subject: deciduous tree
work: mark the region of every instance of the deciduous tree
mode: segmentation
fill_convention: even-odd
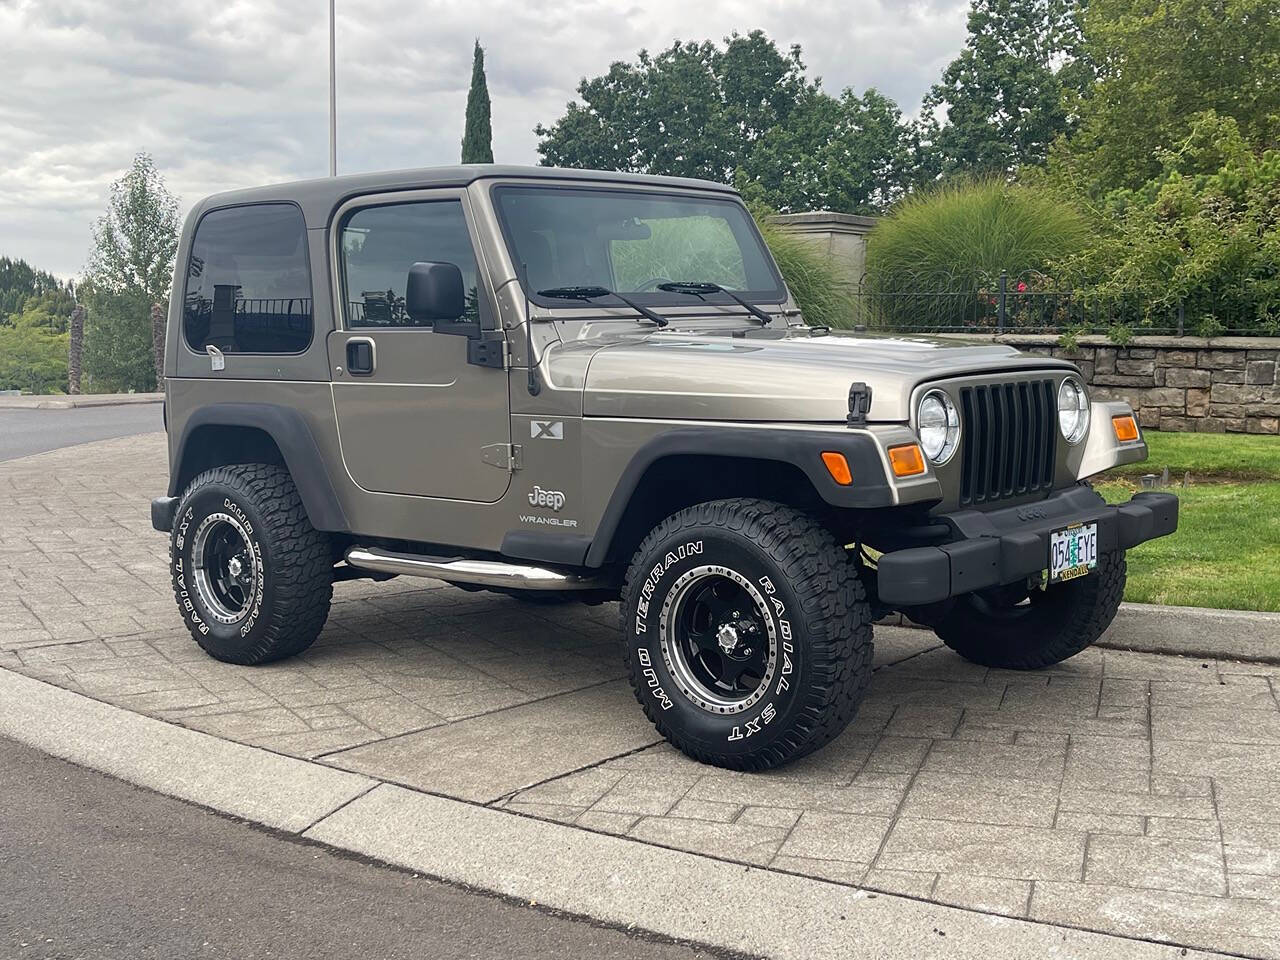
[[[152,390],[156,381],[149,310],[153,303],[167,301],[179,231],[177,200],[168,190],[150,155],[142,153],[136,155],[129,171],[112,184],[106,213],[97,222],[82,291],[88,306],[83,365],[94,391]]]
[[[554,124],[536,127],[542,161],[551,165],[682,176],[736,183],[757,201],[782,211],[823,207],[850,212],[874,210],[901,193],[911,173],[909,133],[892,101],[872,89],[860,97],[850,90],[834,98],[807,76],[798,45],[782,51],[761,31],[727,37],[722,47],[712,42],[677,42],[655,56],[642,49],[634,62],[614,62],[606,74],[580,82],[578,96]]]
[[[1243,142],[1256,152],[1280,143],[1280,3],[1275,0],[1091,0],[1084,16],[1085,52],[1097,71],[1097,80],[1080,102],[1080,131],[1054,152],[1053,167],[1096,198],[1115,188],[1136,188],[1162,174],[1161,151],[1176,150],[1190,137],[1193,125],[1207,112],[1233,119]]]
[[[922,172],[926,177],[958,173],[1010,174],[1020,165],[1042,163],[1055,139],[1071,128],[1074,104],[1088,79],[1088,61],[1081,57],[1080,0],[971,0],[965,49],[952,61],[924,99],[921,122]]]

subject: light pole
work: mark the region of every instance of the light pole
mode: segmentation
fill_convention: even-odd
[[[329,0],[329,176],[336,176],[337,161],[336,146],[336,71],[335,48],[335,0]]]

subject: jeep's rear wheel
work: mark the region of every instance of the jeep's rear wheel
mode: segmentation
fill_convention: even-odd
[[[811,517],[791,507],[755,499],[732,499],[694,505],[664,520],[642,543],[629,566],[620,608],[629,674],[639,702],[660,733],[691,758],[732,769],[755,770],[777,766],[819,748],[839,734],[854,717],[871,675],[872,622],[863,586],[842,548]]]
[[[1092,645],[1113,621],[1122,598],[1126,580],[1126,562],[1123,550],[1100,555],[1097,569],[1089,576],[1051,586],[1036,582],[995,588],[959,597],[947,612],[931,623],[936,634],[952,649],[972,662],[991,667],[1024,670],[1044,668],[1066,660]]]
[[[219,660],[244,665],[262,664],[298,653],[315,641],[328,615],[332,591],[332,560],[329,538],[312,528],[290,475],[282,467],[264,464],[222,466],[198,475],[182,495],[171,535],[171,573],[175,595],[190,634],[205,651]]]

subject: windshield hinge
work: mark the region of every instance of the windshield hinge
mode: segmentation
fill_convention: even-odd
[[[508,346],[506,337],[499,333],[486,332],[481,338],[467,340],[467,363],[474,365],[502,369],[506,369],[508,365]]]
[[[482,461],[487,464],[512,472],[522,468],[522,449],[520,445],[510,444],[492,444],[481,447]]]
[[[853,427],[866,427],[871,406],[872,396],[871,388],[864,382],[853,382],[850,387],[848,401],[848,426]]]

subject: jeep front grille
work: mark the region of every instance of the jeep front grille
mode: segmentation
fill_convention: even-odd
[[[1029,381],[960,387],[959,394],[963,434],[961,504],[979,504],[998,499],[1019,496],[1052,487],[1055,469],[1056,425],[1056,397],[1053,379],[1039,379]]]

